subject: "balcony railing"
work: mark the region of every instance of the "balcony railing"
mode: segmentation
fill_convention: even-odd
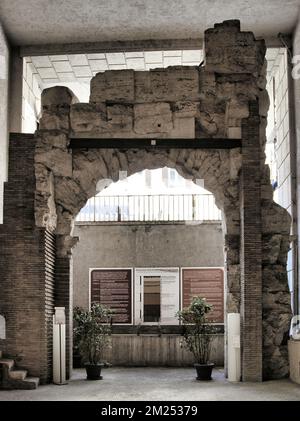
[[[126,222],[130,221],[135,222],[158,221],[158,222],[167,221],[217,221],[221,220],[221,213],[215,204],[214,196],[209,194],[195,194],[167,195],[162,194],[158,195],[129,195],[107,196],[96,196],[91,198],[77,216],[76,221],[81,222]]]

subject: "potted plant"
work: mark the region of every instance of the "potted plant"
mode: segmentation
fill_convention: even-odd
[[[185,348],[192,352],[195,360],[194,366],[197,372],[197,380],[211,380],[211,375],[214,363],[210,362],[209,360],[213,335],[216,331],[214,325],[208,321],[207,317],[212,309],[212,305],[206,302],[206,299],[196,295],[193,299],[189,307],[187,307],[180,311],[176,314],[178,318],[184,326],[183,341]]]
[[[74,328],[74,336],[76,340],[77,347],[80,354],[86,370],[88,380],[95,380],[102,379],[101,370],[106,365],[103,359],[103,353],[111,345],[111,326],[110,322],[112,311],[104,305],[98,304],[93,304],[90,311],[84,309],[80,307],[75,307],[73,315],[75,327]]]
[[[79,348],[80,338],[80,329],[77,328],[77,323],[75,320],[75,318],[80,316],[80,313],[83,309],[79,307],[75,307],[73,310],[73,318],[74,322],[73,335],[73,368],[82,368],[82,357],[80,354]]]

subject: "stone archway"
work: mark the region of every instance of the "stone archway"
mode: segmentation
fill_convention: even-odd
[[[205,67],[171,67],[148,72],[112,71],[97,74],[92,80],[90,104],[78,104],[73,94],[66,88],[56,87],[44,91],[42,97],[43,114],[36,134],[35,167],[36,182],[35,211],[36,226],[55,233],[57,246],[57,279],[61,289],[56,302],[68,306],[69,275],[68,270],[70,249],[76,240],[70,235],[73,219],[89,198],[95,194],[97,181],[102,178],[118,179],[119,171],[127,171],[128,176],[138,171],[165,166],[176,168],[183,177],[204,179],[205,185],[215,196],[217,204],[223,211],[226,255],[227,311],[242,313],[242,376],[244,381],[259,381],[263,378],[283,377],[288,371],[286,337],[290,316],[289,296],[285,264],[289,243],[290,218],[286,211],[273,202],[268,168],[265,164],[264,146],[268,98],[265,88],[264,43],[255,39],[251,32],[240,32],[239,21],[226,21],[205,32]],[[242,139],[242,147],[229,150],[155,149],[118,150],[117,139],[115,149],[69,149],[70,137],[127,138],[171,138],[212,139],[217,138]]]
[[[146,169],[152,169],[166,167],[174,168],[185,178],[196,180],[203,179],[206,188],[213,193],[217,204],[223,214],[223,228],[226,244],[226,253],[231,262],[226,267],[225,277],[231,280],[226,283],[226,312],[239,312],[240,300],[240,287],[239,283],[240,275],[238,234],[240,229],[239,202],[239,174],[241,166],[241,155],[239,150],[231,150],[209,151],[184,149],[156,150],[135,150],[121,151],[117,149],[105,149],[99,150],[91,149],[87,150],[72,151],[72,160],[74,180],[67,177],[52,177],[51,172],[49,180],[52,184],[53,197],[49,196],[48,203],[55,203],[49,209],[52,213],[56,208],[56,215],[43,213],[43,218],[52,223],[57,219],[57,224],[55,230],[57,246],[57,265],[64,272],[69,266],[69,261],[71,254],[71,249],[78,239],[71,236],[71,232],[74,219],[87,200],[95,194],[97,181],[103,179],[118,180],[120,172],[126,171],[128,176]],[[39,159],[39,145],[36,149],[37,154],[34,159]],[[69,302],[64,301],[59,304],[68,307]],[[88,190],[79,189],[81,182]],[[66,278],[64,282],[67,289],[69,285]],[[40,164],[36,164],[36,168],[40,171]],[[48,226],[48,230],[52,230],[52,226]],[[54,163],[52,170],[56,171]]]

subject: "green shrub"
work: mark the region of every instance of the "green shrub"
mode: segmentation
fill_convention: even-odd
[[[206,302],[206,299],[199,296],[194,297],[189,307],[187,307],[176,313],[177,318],[179,319],[184,326],[183,341],[184,347],[194,354],[195,363],[202,364],[208,363],[210,355],[213,336],[216,332],[216,329],[212,323],[208,321],[207,317],[212,309],[212,305]]]
[[[110,309],[103,305],[97,304],[93,304],[90,311],[84,309],[80,307],[75,307],[73,312],[74,328],[74,347],[80,354],[84,363],[91,364],[97,364],[103,361],[103,353],[111,344],[111,327],[110,323],[112,312]]]

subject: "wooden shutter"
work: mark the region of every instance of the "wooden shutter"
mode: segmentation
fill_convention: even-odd
[[[209,319],[219,323],[224,323],[224,290],[223,269],[219,268],[182,268],[182,306],[185,307],[189,306],[194,296],[200,296],[206,298],[208,303],[213,304],[213,310],[210,315]]]
[[[179,269],[172,269],[166,270],[162,269],[161,272],[161,324],[170,325],[176,325],[179,323],[177,318],[174,316],[179,309]]]

